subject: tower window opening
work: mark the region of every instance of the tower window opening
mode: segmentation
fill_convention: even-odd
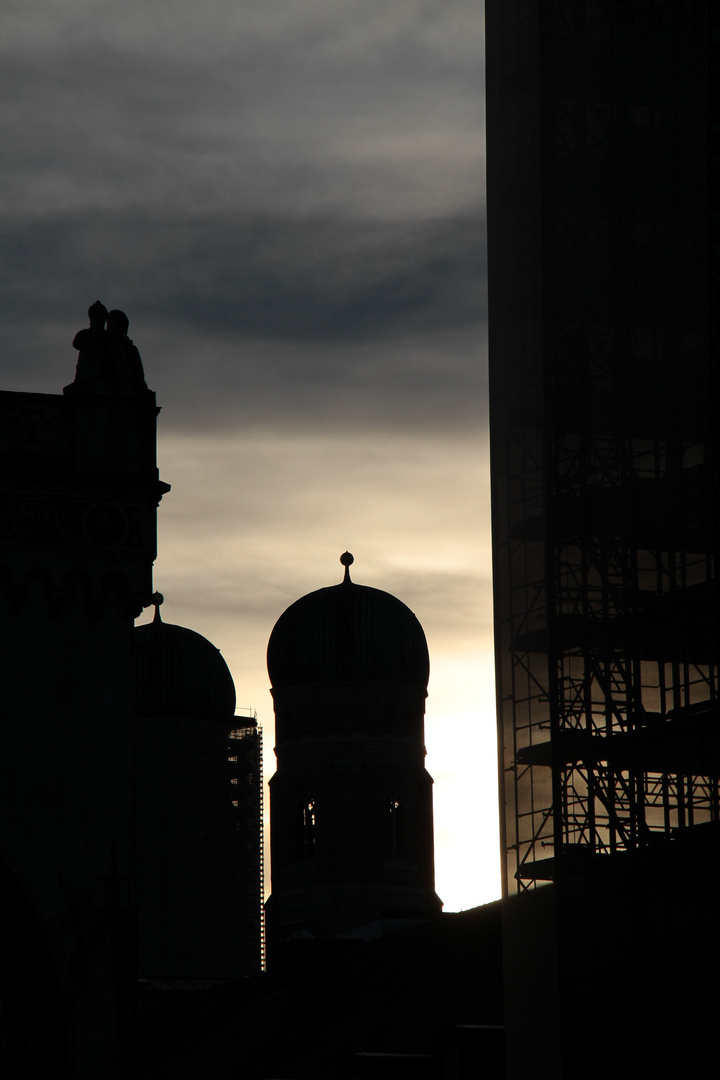
[[[400,855],[405,853],[405,816],[403,806],[396,795],[392,795],[386,803],[385,820],[385,847],[387,855]]]
[[[315,856],[316,840],[316,808],[314,799],[306,798],[299,808],[297,819],[297,838],[298,858],[311,858]]]

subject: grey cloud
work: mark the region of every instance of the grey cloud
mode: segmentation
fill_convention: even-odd
[[[220,65],[241,67],[256,57],[266,63],[281,51],[292,65],[344,69],[353,63],[386,65],[388,59],[406,59],[406,65],[413,66],[432,56],[436,65],[457,68],[479,65],[475,35],[482,39],[483,8],[473,0],[445,0],[442,6],[431,0],[347,0],[340,6],[333,0],[272,0],[247,0],[241,5],[228,0],[206,0],[201,8],[192,0],[127,0],[122,6],[111,0],[66,0],[60,5],[48,0],[38,0],[32,7],[18,0],[7,0],[0,15],[3,47],[14,55],[30,52],[46,58],[78,49],[85,57],[112,48],[156,65],[169,56],[182,56],[186,62],[211,54]]]
[[[0,237],[5,253],[2,300],[8,314],[37,310],[37,295],[48,298],[46,310],[59,317],[78,303],[77,289],[92,279],[98,289],[111,290],[141,319],[166,319],[197,331],[303,341],[351,341],[476,323],[484,317],[484,227],[479,215],[423,222],[393,224],[336,219],[234,218],[167,218],[163,220],[97,214],[88,219],[79,216],[31,219],[3,228]]]
[[[0,53],[8,92],[2,119],[5,203],[21,209],[87,206],[190,208],[199,205],[266,208],[283,204],[300,209],[350,205],[406,215],[471,203],[481,179],[481,13],[466,0],[450,0],[441,7],[423,2],[297,3],[189,5],[179,1],[171,4],[46,4],[44,25],[17,16],[5,19]]]
[[[10,91],[0,117],[4,214],[1,221],[0,319],[6,388],[56,391],[72,377],[75,355],[68,346],[94,298],[126,309],[151,382],[176,425],[308,423],[390,426],[469,424],[482,389],[485,278],[481,188],[482,130],[481,11],[472,0],[367,0],[286,2],[157,0],[153,3],[77,0],[21,6],[11,0],[0,14],[0,59]]]
[[[188,432],[218,428],[241,430],[248,428],[295,432],[312,429],[318,434],[349,430],[366,432],[369,441],[397,431],[424,432],[428,438],[456,431],[478,431],[485,423],[486,368],[483,335],[477,327],[470,332],[424,335],[373,343],[322,346],[238,340],[223,350],[210,341],[168,343],[164,362],[150,364],[150,357],[161,360],[160,347],[144,351],[146,367],[164,410],[162,424]]]
[[[484,374],[480,356],[485,314],[484,228],[479,216],[399,225],[341,220],[231,219],[141,221],[97,214],[91,221],[75,217],[30,220],[3,231],[4,271],[0,281],[0,330],[6,341],[5,387],[27,389],[27,370],[39,361],[47,369],[48,391],[71,381],[75,355],[68,347],[76,330],[85,323],[85,307],[96,298],[127,311],[152,385],[157,388],[178,423],[263,422],[270,416],[326,417],[326,422],[427,423],[431,426],[476,415]],[[55,348],[48,350],[47,323],[59,328]]]

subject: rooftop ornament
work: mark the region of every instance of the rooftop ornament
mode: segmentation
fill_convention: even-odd
[[[351,583],[349,568],[354,562],[354,557],[349,551],[345,551],[340,557],[340,562],[345,567],[344,580],[343,578],[344,583]]]

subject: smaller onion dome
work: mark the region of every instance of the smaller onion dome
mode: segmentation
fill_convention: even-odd
[[[411,685],[426,689],[429,676],[429,659],[424,630],[413,612],[392,594],[352,582],[348,571],[354,560],[348,551],[339,558],[345,570],[343,583],[317,590],[297,600],[280,616],[270,636],[267,654],[268,671],[273,688],[315,683],[368,681]]]
[[[236,701],[235,687],[228,667],[219,650],[203,636],[189,629],[161,621],[159,608],[163,598],[156,593],[152,599],[156,607],[154,621],[134,628],[134,649],[136,708],[139,715],[200,717],[228,719],[234,716]]]

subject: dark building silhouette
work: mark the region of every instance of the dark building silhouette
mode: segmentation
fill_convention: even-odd
[[[424,716],[430,662],[424,632],[415,615],[393,595],[351,582],[349,569],[354,557],[345,552],[343,583],[313,592],[291,605],[275,624],[268,646],[268,666],[275,708],[277,770],[270,782],[272,893],[267,905],[269,955],[287,939],[368,939],[439,914],[442,905],[434,890],[432,780],[425,769]]]
[[[491,447],[502,831],[505,866],[505,962],[509,1077],[689,1075],[716,1064],[712,1033],[718,993],[699,977],[700,964],[716,965],[719,957],[713,896],[718,886],[720,742],[718,707],[718,289],[720,8],[697,0],[583,3],[486,0]]]
[[[230,983],[191,997],[166,999],[141,1017],[141,1078],[188,1080],[195,1077],[304,1080],[438,1080],[500,1079],[505,1073],[499,902],[461,913],[443,914],[434,889],[432,782],[425,769],[424,715],[429,669],[426,637],[415,615],[396,596],[352,582],[349,571],[353,557],[346,551],[344,581],[306,595],[289,607],[277,621],[268,644],[268,665],[275,707],[277,771],[270,781],[272,893],[267,903],[268,970],[252,981]]]
[[[262,972],[262,738],[255,718],[236,716],[234,683],[219,650],[199,634],[161,619],[162,597],[153,591],[157,504],[169,488],[158,478],[155,457],[157,407],[123,315],[95,304],[74,343],[79,355],[75,381],[60,395],[0,393],[2,716],[0,746],[0,1074],[15,1080],[78,1080],[213,1076],[338,1078],[442,1075],[457,1079],[500,1075],[503,1040],[499,976],[499,904],[444,917],[434,889],[432,782],[424,767],[424,712],[429,666],[425,636],[416,617],[395,596],[352,583],[347,552],[345,581],[299,599],[277,622],[267,652],[277,719],[277,770],[272,789],[273,893],[267,905],[276,962]],[[134,627],[135,617],[154,603],[154,621]]]
[[[140,1080],[238,1080],[281,1080],[426,1080],[501,1080],[504,1074],[500,901],[467,911],[450,913],[352,948],[336,956],[336,964],[305,971],[298,979],[272,968],[255,980],[235,981],[200,993],[167,999],[140,1015]]]
[[[127,317],[115,311],[106,331],[103,305],[92,305],[90,330],[80,332],[77,379],[60,395],[0,392],[0,471],[2,495],[0,621],[2,657],[0,751],[0,995],[2,999],[0,1074],[21,1078],[110,1078],[132,1076],[138,977],[155,986],[227,977],[258,969],[260,960],[259,735],[254,721],[234,716],[234,687],[223,660],[206,639],[181,628],[161,625],[134,629],[134,620],[151,601],[157,505],[169,486],[158,479],[155,454],[157,405],[145,383],[139,354],[127,335]]]
[[[142,990],[198,987],[260,970],[262,881],[262,744],[256,719],[235,716],[235,688],[228,668],[218,649],[195,631],[162,622],[157,595],[154,622],[134,628],[135,681],[138,733],[136,778],[139,828],[137,845],[138,969]]]

